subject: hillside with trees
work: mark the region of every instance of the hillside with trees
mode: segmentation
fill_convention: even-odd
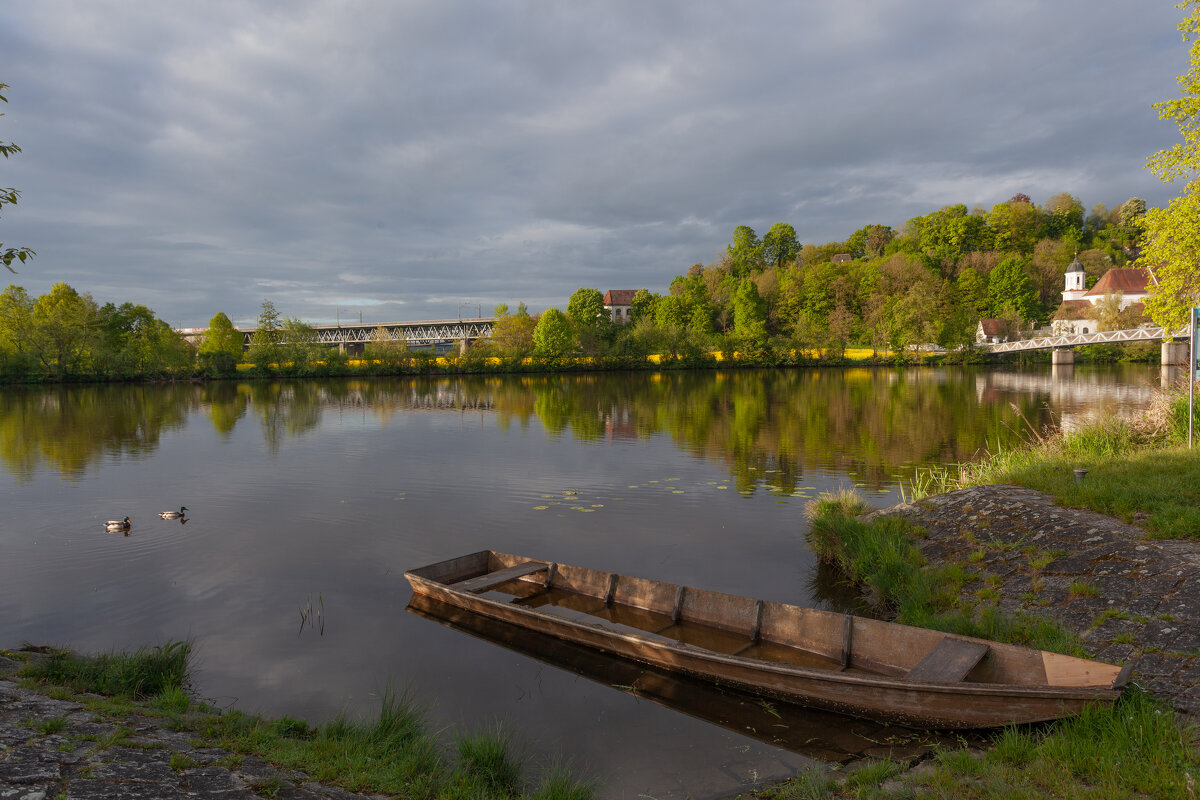
[[[1066,268],[1076,257],[1085,266],[1089,288],[1110,268],[1128,265],[1137,258],[1146,208],[1143,200],[1133,197],[1112,210],[1100,203],[1087,212],[1077,198],[1062,192],[1039,205],[1022,193],[988,209],[951,205],[909,220],[898,231],[881,224],[864,225],[842,242],[802,245],[792,225],[777,222],[761,237],[748,225],[736,227],[722,257],[708,264],[694,264],[661,294],[642,290],[635,296],[629,324],[621,326],[570,311],[574,308],[591,308],[601,293],[583,288],[569,299],[567,316],[576,331],[574,352],[595,355],[702,352],[717,349],[748,353],[819,348],[836,358],[849,346],[903,352],[935,345],[953,352],[973,343],[980,318],[1000,318],[1015,331],[1045,325],[1060,304]],[[524,351],[537,352],[531,333]]]

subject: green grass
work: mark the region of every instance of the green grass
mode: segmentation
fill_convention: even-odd
[[[537,771],[535,782],[526,784],[527,764],[511,733],[500,728],[456,736],[450,749],[428,725],[423,708],[408,694],[385,693],[377,716],[363,721],[342,716],[316,727],[293,717],[270,719],[234,711],[222,713],[192,699],[186,690],[189,646],[181,641],[132,653],[82,656],[61,650],[21,670],[22,683],[50,696],[82,702],[101,718],[117,723],[113,733],[96,741],[97,750],[132,742],[133,729],[125,724],[130,716],[149,714],[166,718],[166,726],[193,734],[207,746],[223,748],[239,755],[252,754],[283,768],[302,770],[314,779],[354,791],[389,795],[417,800],[465,800],[477,798],[556,800],[590,800],[595,790],[591,782],[579,778],[568,766],[558,763]],[[279,796],[285,787],[268,783],[253,787],[260,796]],[[177,771],[190,768],[191,762],[181,756],[170,763]],[[57,733],[58,721],[52,720],[39,728],[39,733]]]
[[[1026,613],[1006,615],[991,607],[971,608],[962,602],[963,590],[970,576],[957,564],[929,565],[912,541],[924,533],[905,517],[887,516],[865,522],[853,515],[866,508],[862,499],[846,493],[820,497],[809,505],[810,526],[807,537],[816,555],[835,566],[851,583],[861,586],[865,594],[876,599],[879,612],[902,623],[954,633],[1014,643],[1072,655],[1086,655],[1079,638],[1049,619]],[[999,598],[994,588],[984,588],[977,595],[993,601]]]
[[[1142,415],[1130,420],[1111,418],[1096,421],[1070,433],[1040,437],[1024,447],[986,455],[977,461],[948,468],[932,468],[918,473],[906,495],[915,499],[968,486],[1011,483],[1048,493],[1063,507],[1089,509],[1142,526],[1152,538],[1200,538],[1200,449],[1189,451],[1186,446],[1186,402],[1164,394]],[[1088,469],[1085,479],[1076,482],[1074,468]]]
[[[44,661],[32,663],[22,671],[22,676],[36,682],[69,687],[78,692],[88,692],[117,697],[147,698],[156,696],[167,690],[180,690],[186,688],[188,677],[188,661],[191,650],[190,642],[174,641],[163,645],[140,649],[131,654],[111,653],[94,656],[82,656],[66,650],[55,651]]]

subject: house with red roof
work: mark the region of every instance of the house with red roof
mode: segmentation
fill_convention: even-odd
[[[638,290],[608,290],[603,297],[604,306],[613,322],[624,324],[629,321],[633,299]]]

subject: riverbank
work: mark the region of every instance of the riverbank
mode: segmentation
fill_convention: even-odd
[[[0,652],[0,797],[6,800],[188,798],[207,800],[266,797],[293,800],[348,800],[399,796],[426,800],[488,796],[536,800],[591,800],[591,788],[560,765],[543,770],[537,785],[526,788],[524,768],[508,734],[500,730],[455,736],[454,746],[446,749],[425,727],[420,710],[403,697],[386,697],[378,719],[368,722],[340,719],[316,728],[289,716],[273,720],[218,710],[191,698],[185,690],[189,647],[183,642],[136,653],[90,657],[42,648]]]
[[[1134,685],[1118,706],[1040,729],[1005,729],[985,752],[943,751],[918,765],[881,762],[841,778],[812,773],[759,795],[769,800],[827,797],[938,797],[957,798],[1056,797],[1194,798],[1200,767],[1197,727],[1200,711],[1200,548],[1194,516],[1200,497],[1200,459],[1178,443],[1187,424],[1178,399],[1164,396],[1139,418],[1129,421],[1102,419],[1068,435],[1031,430],[1031,445],[948,470],[935,470],[916,489],[917,500],[869,513],[853,492],[825,496],[810,505],[812,546],[822,559],[837,566],[880,613],[917,624],[1132,665]]]

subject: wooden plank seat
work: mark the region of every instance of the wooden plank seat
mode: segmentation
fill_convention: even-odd
[[[449,585],[454,589],[465,592],[478,593],[483,592],[510,581],[548,568],[548,564],[542,562],[526,561],[510,567],[454,583]]]
[[[955,683],[963,680],[967,675],[982,659],[990,649],[988,645],[949,637],[945,637],[916,665],[905,676],[905,680],[933,683]]]

